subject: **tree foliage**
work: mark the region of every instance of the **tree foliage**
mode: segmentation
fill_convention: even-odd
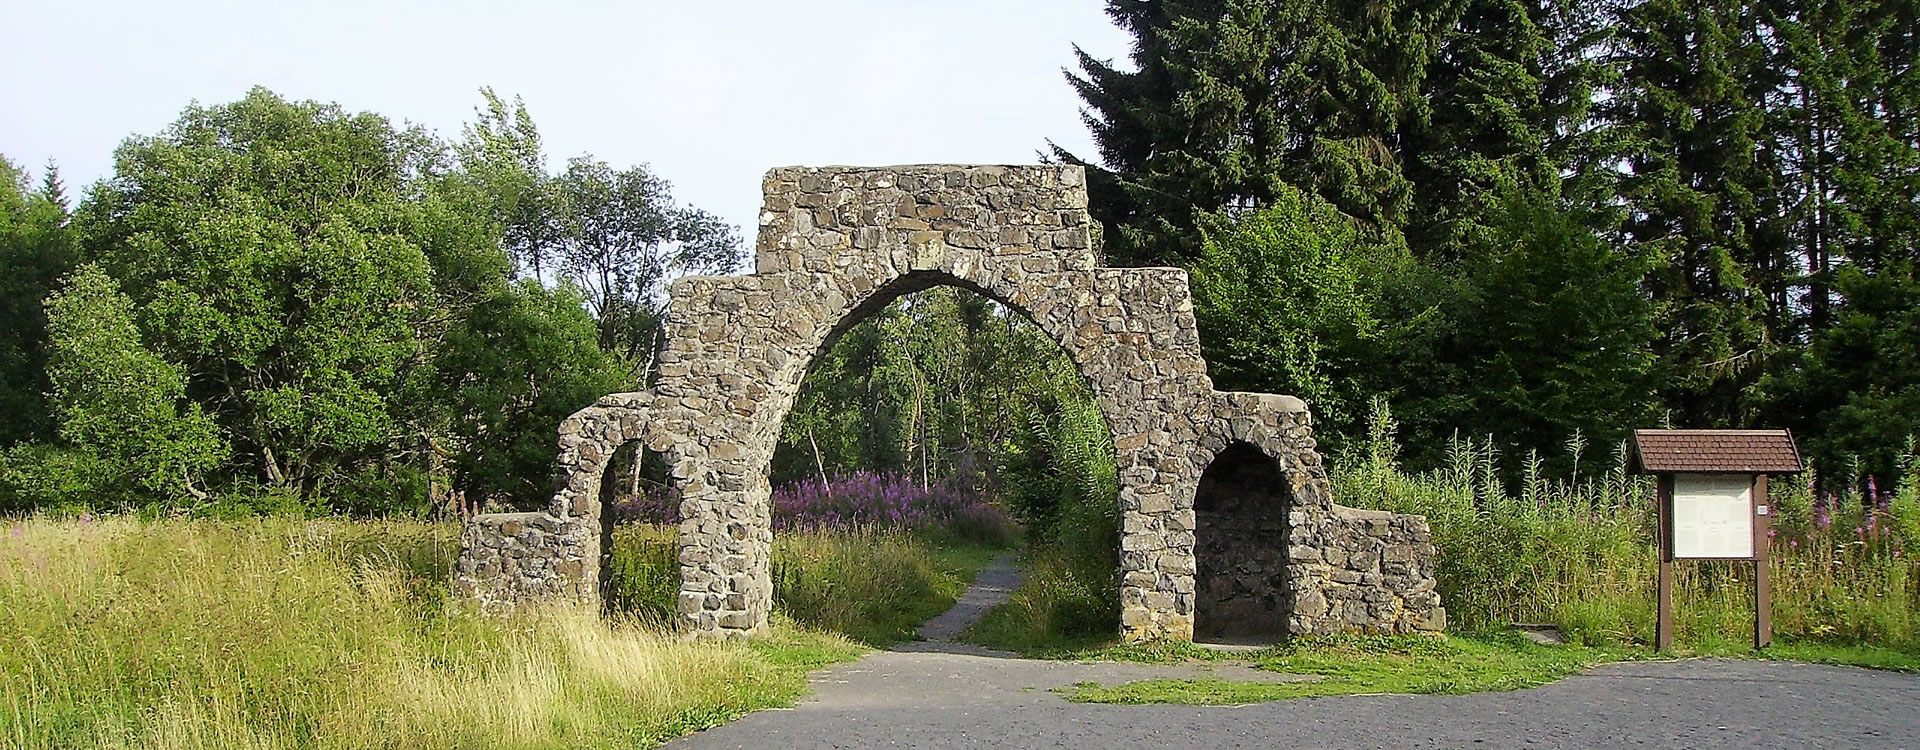
[[[42,302],[54,291],[59,279],[72,269],[76,256],[64,193],[56,170],[49,168],[39,189],[31,188],[27,172],[0,156],[0,412],[8,417],[0,422],[0,445],[51,437],[53,423],[44,396],[52,388],[46,377],[46,320]]]
[[[709,212],[681,204],[673,197],[670,183],[641,164],[620,170],[587,154],[571,159],[560,173],[549,173],[537,128],[520,99],[510,106],[490,90],[482,89],[484,104],[454,150],[470,186],[476,190],[500,233],[500,244],[522,272],[536,279],[562,281],[580,289],[593,316],[600,349],[629,363],[636,384],[652,360],[664,320],[665,283],[682,274],[734,272],[744,258],[737,230]]]
[[[865,470],[898,473],[928,484],[957,479],[991,490],[1040,537],[1053,536],[1065,513],[1096,520],[1118,512],[1110,430],[1076,364],[1047,334],[1016,311],[976,294],[948,286],[907,295],[846,330],[813,364],[782,427],[772,471],[774,483]],[[1086,531],[1077,521],[1065,524],[1077,533]]]
[[[1128,263],[1175,263],[1193,270],[1206,350],[1220,380],[1236,387],[1302,393],[1322,412],[1330,444],[1352,434],[1355,393],[1386,395],[1413,435],[1416,454],[1457,432],[1509,441],[1511,455],[1621,436],[1631,426],[1793,426],[1830,466],[1861,457],[1873,471],[1891,473],[1913,419],[1904,375],[1917,365],[1893,337],[1902,335],[1920,238],[1917,9],[1913,0],[1771,0],[1757,4],[1639,0],[1584,4],[1547,0],[1455,0],[1364,5],[1298,0],[1110,0],[1108,13],[1134,37],[1131,71],[1084,55],[1070,77],[1101,153],[1088,183],[1114,259]],[[1375,248],[1368,253],[1308,251],[1311,236]],[[1328,209],[1347,219],[1357,234],[1326,233]],[[1376,322],[1367,337],[1334,334],[1357,319]],[[1293,207],[1292,191],[1311,198],[1306,214]],[[1418,465],[1439,460],[1438,449],[1410,457]],[[1316,307],[1323,297],[1355,304]]]
[[[33,194],[10,166],[4,249],[26,269],[49,269],[9,279],[23,290],[5,301],[41,300],[41,278],[81,258],[90,262],[52,302],[52,338],[36,345],[32,316],[7,310],[4,344],[42,352],[58,428],[8,449],[0,489],[14,503],[126,504],[147,497],[166,502],[245,506],[260,494],[368,513],[433,509],[454,489],[502,504],[535,504],[548,492],[554,428],[566,415],[631,381],[628,369],[599,346],[599,322],[568,280],[514,279],[514,256],[539,262],[544,245],[524,228],[528,215],[554,221],[549,205],[526,197],[543,186],[522,173],[539,162],[539,139],[530,119],[484,91],[488,109],[459,149],[418,128],[395,127],[382,117],[255,90],[236,103],[188,107],[176,123],[158,135],[131,139],[117,152],[115,176],[93,187],[72,220],[77,247],[58,238],[66,220],[55,181]],[[612,273],[637,274],[622,255]]]
[[[1321,423],[1344,424],[1357,420],[1378,381],[1357,368],[1374,356],[1390,324],[1380,319],[1384,302],[1379,291],[1362,282],[1374,264],[1387,262],[1394,251],[1369,240],[1356,223],[1319,198],[1284,187],[1267,206],[1237,222],[1222,218],[1202,242],[1201,256],[1190,270],[1195,309],[1215,386],[1224,390],[1271,389],[1310,400]]]
[[[104,272],[91,264],[78,269],[48,301],[49,356],[47,369],[61,440],[98,459],[94,474],[82,479],[99,491],[134,491],[148,497],[206,499],[201,479],[224,459],[228,449],[212,419],[195,403],[185,401],[186,374],[176,365],[147,350],[135,326],[133,303]]]
[[[1090,108],[1086,115],[1107,170],[1094,174],[1094,212],[1108,227],[1108,252],[1116,262],[1135,264],[1191,260],[1199,250],[1196,232],[1205,213],[1223,210],[1249,211],[1267,205],[1285,185],[1314,193],[1375,232],[1398,238],[1413,194],[1394,149],[1393,133],[1427,116],[1418,89],[1443,32],[1459,14],[1459,0],[1398,0],[1389,3],[1277,2],[1270,0],[1112,0],[1108,13],[1135,37],[1132,58],[1137,70],[1125,71],[1078,51],[1082,73],[1068,78]],[[1056,148],[1056,157],[1081,164],[1079,157]]]

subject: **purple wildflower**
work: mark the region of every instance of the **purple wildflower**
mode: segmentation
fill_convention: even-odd
[[[89,512],[83,512],[78,519],[81,523],[89,523],[94,520],[94,516]]]
[[[943,528],[966,534],[1008,529],[1012,522],[1004,512],[990,504],[984,495],[962,479],[947,479],[924,486],[906,475],[860,471],[823,482],[817,479],[803,480],[777,488],[772,496],[774,529],[833,529],[857,527],[874,527],[919,530]]]

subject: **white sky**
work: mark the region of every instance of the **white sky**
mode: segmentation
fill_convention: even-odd
[[[752,241],[761,175],[772,166],[943,162],[1032,163],[1049,138],[1090,159],[1096,155],[1078,113],[1081,103],[1061,76],[1076,43],[1100,59],[1125,59],[1130,39],[1105,17],[1101,0],[819,0],[708,2],[409,2],[224,2],[213,0],[114,2],[3,0],[0,20],[0,153],[36,173],[50,157],[59,164],[72,197],[112,171],[111,151],[127,136],[160,132],[191,100],[209,104],[236,100],[257,83],[292,99],[314,99],[421,124],[452,140],[480,102],[479,86],[523,97],[544,138],[551,168],[587,151],[617,167],[644,162],[675,185],[677,199],[725,216]]]

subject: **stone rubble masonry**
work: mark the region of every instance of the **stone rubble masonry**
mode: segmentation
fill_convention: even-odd
[[[1199,475],[1226,445],[1245,442],[1277,461],[1290,496],[1288,552],[1292,633],[1436,631],[1445,623],[1433,582],[1433,549],[1425,519],[1334,506],[1303,401],[1288,396],[1214,392],[1202,358],[1186,274],[1178,268],[1100,268],[1092,247],[1084,174],[1078,166],[779,167],[766,174],[755,273],[746,276],[681,278],[671,286],[666,346],[652,391],[609,395],[565,420],[559,429],[559,488],[546,512],[479,516],[465,529],[455,591],[488,612],[508,611],[518,601],[557,596],[596,601],[603,562],[600,481],[613,451],[631,441],[666,455],[681,492],[679,625],[695,637],[743,638],[765,631],[772,606],[769,464],[781,426],[810,364],[845,330],[903,294],[948,284],[986,295],[1025,315],[1063,347],[1083,373],[1111,429],[1119,473],[1122,634],[1131,641],[1192,638],[1195,606],[1194,498]]]

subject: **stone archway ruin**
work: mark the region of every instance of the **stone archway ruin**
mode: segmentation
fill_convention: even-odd
[[[1172,268],[1104,268],[1095,262],[1082,168],[1070,166],[923,166],[882,168],[779,168],[766,175],[754,274],[682,278],[672,285],[667,344],[653,390],[610,395],[565,420],[560,428],[560,487],[544,512],[481,515],[468,523],[455,577],[456,592],[488,612],[509,609],[518,601],[551,597],[597,600],[602,562],[600,478],[615,449],[631,440],[666,454],[681,492],[679,624],[697,637],[744,637],[764,630],[772,605],[769,464],[782,422],[810,365],[837,333],[902,294],[944,284],[975,290],[1025,315],[1057,342],[1078,365],[1112,431],[1121,503],[1122,635],[1129,640],[1193,638],[1195,606],[1195,494],[1202,474],[1229,444],[1249,444],[1274,461],[1290,498],[1285,537],[1267,540],[1285,553],[1286,631],[1297,635],[1356,630],[1394,632],[1441,629],[1445,619],[1433,582],[1433,549],[1425,518],[1335,506],[1303,402],[1290,396],[1214,392],[1202,358],[1185,271]]]

